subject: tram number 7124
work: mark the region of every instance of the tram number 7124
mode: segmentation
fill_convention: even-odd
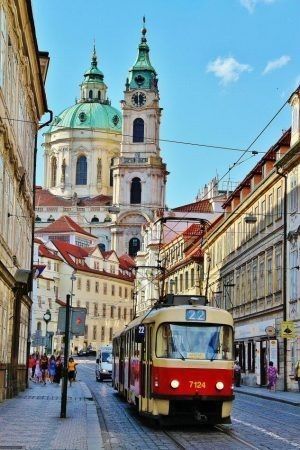
[[[204,381],[193,381],[189,380],[190,388],[195,387],[193,388],[200,389],[205,389],[206,387],[206,382]]]

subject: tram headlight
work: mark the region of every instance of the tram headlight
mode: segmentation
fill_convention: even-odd
[[[217,390],[222,390],[224,387],[224,383],[220,381],[216,383],[216,386]]]
[[[173,389],[177,389],[178,388],[180,383],[179,382],[178,380],[174,379],[173,379],[170,384]]]

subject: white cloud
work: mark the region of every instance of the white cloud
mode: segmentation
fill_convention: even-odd
[[[274,70],[279,69],[288,64],[291,59],[290,56],[286,55],[284,55],[279,58],[275,60],[271,61],[269,61],[263,71],[263,75],[264,75]]]
[[[253,13],[257,4],[261,3],[268,4],[274,3],[277,0],[240,0],[241,5],[247,9],[250,13]]]
[[[226,85],[232,82],[238,81],[240,74],[244,72],[248,72],[252,70],[251,66],[247,64],[242,64],[238,62],[235,58],[231,57],[223,58],[219,57],[207,65],[207,72],[212,72],[216,77],[220,78],[220,82],[222,85]]]

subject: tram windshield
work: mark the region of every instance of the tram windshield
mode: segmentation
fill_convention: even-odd
[[[183,359],[212,360],[216,359],[221,360],[233,360],[233,337],[232,328],[227,325],[201,324],[171,323],[164,323],[158,328],[156,342],[156,357],[176,359]]]

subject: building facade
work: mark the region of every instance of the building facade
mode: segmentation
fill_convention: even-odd
[[[269,361],[273,361],[274,365],[278,367],[279,373],[278,388],[284,389],[290,370],[284,342],[280,334],[281,324],[285,318],[286,299],[283,281],[284,253],[284,220],[285,214],[283,206],[284,182],[276,167],[276,163],[290,148],[290,134],[288,130],[257,164],[224,203],[224,214],[213,224],[212,229],[207,235],[203,246],[206,278],[210,305],[227,309],[233,314],[235,325],[235,354],[242,368],[244,383],[250,385],[265,385],[267,381],[267,370]]]
[[[34,337],[39,330],[42,336],[46,336],[46,323],[42,320],[46,310],[50,311],[51,319],[47,326],[48,335],[50,344],[47,345],[47,352],[60,353],[63,346],[61,335],[62,330],[58,330],[58,316],[59,308],[66,305],[66,295],[71,294],[71,307],[86,308],[85,336],[72,336],[70,350],[75,354],[80,350],[89,348],[96,350],[102,345],[111,343],[113,335],[124,328],[127,323],[133,318],[133,275],[134,261],[127,255],[118,257],[114,251],[103,251],[100,246],[96,244],[96,237],[89,234],[69,217],[65,216],[45,227],[36,231],[38,250],[38,254],[35,266],[44,269],[36,280],[33,323],[32,328]],[[42,350],[36,346],[34,350]]]
[[[34,212],[33,199],[33,186],[35,173],[36,139],[39,121],[47,109],[44,85],[48,63],[48,54],[39,52],[37,44],[30,1],[21,0],[17,2],[4,0],[0,2],[0,25],[1,29],[0,46],[1,53],[0,70],[0,195],[1,205],[0,234],[0,400],[11,397],[26,386],[27,380],[26,359],[29,334],[31,301],[29,294],[31,287],[31,278]]]

